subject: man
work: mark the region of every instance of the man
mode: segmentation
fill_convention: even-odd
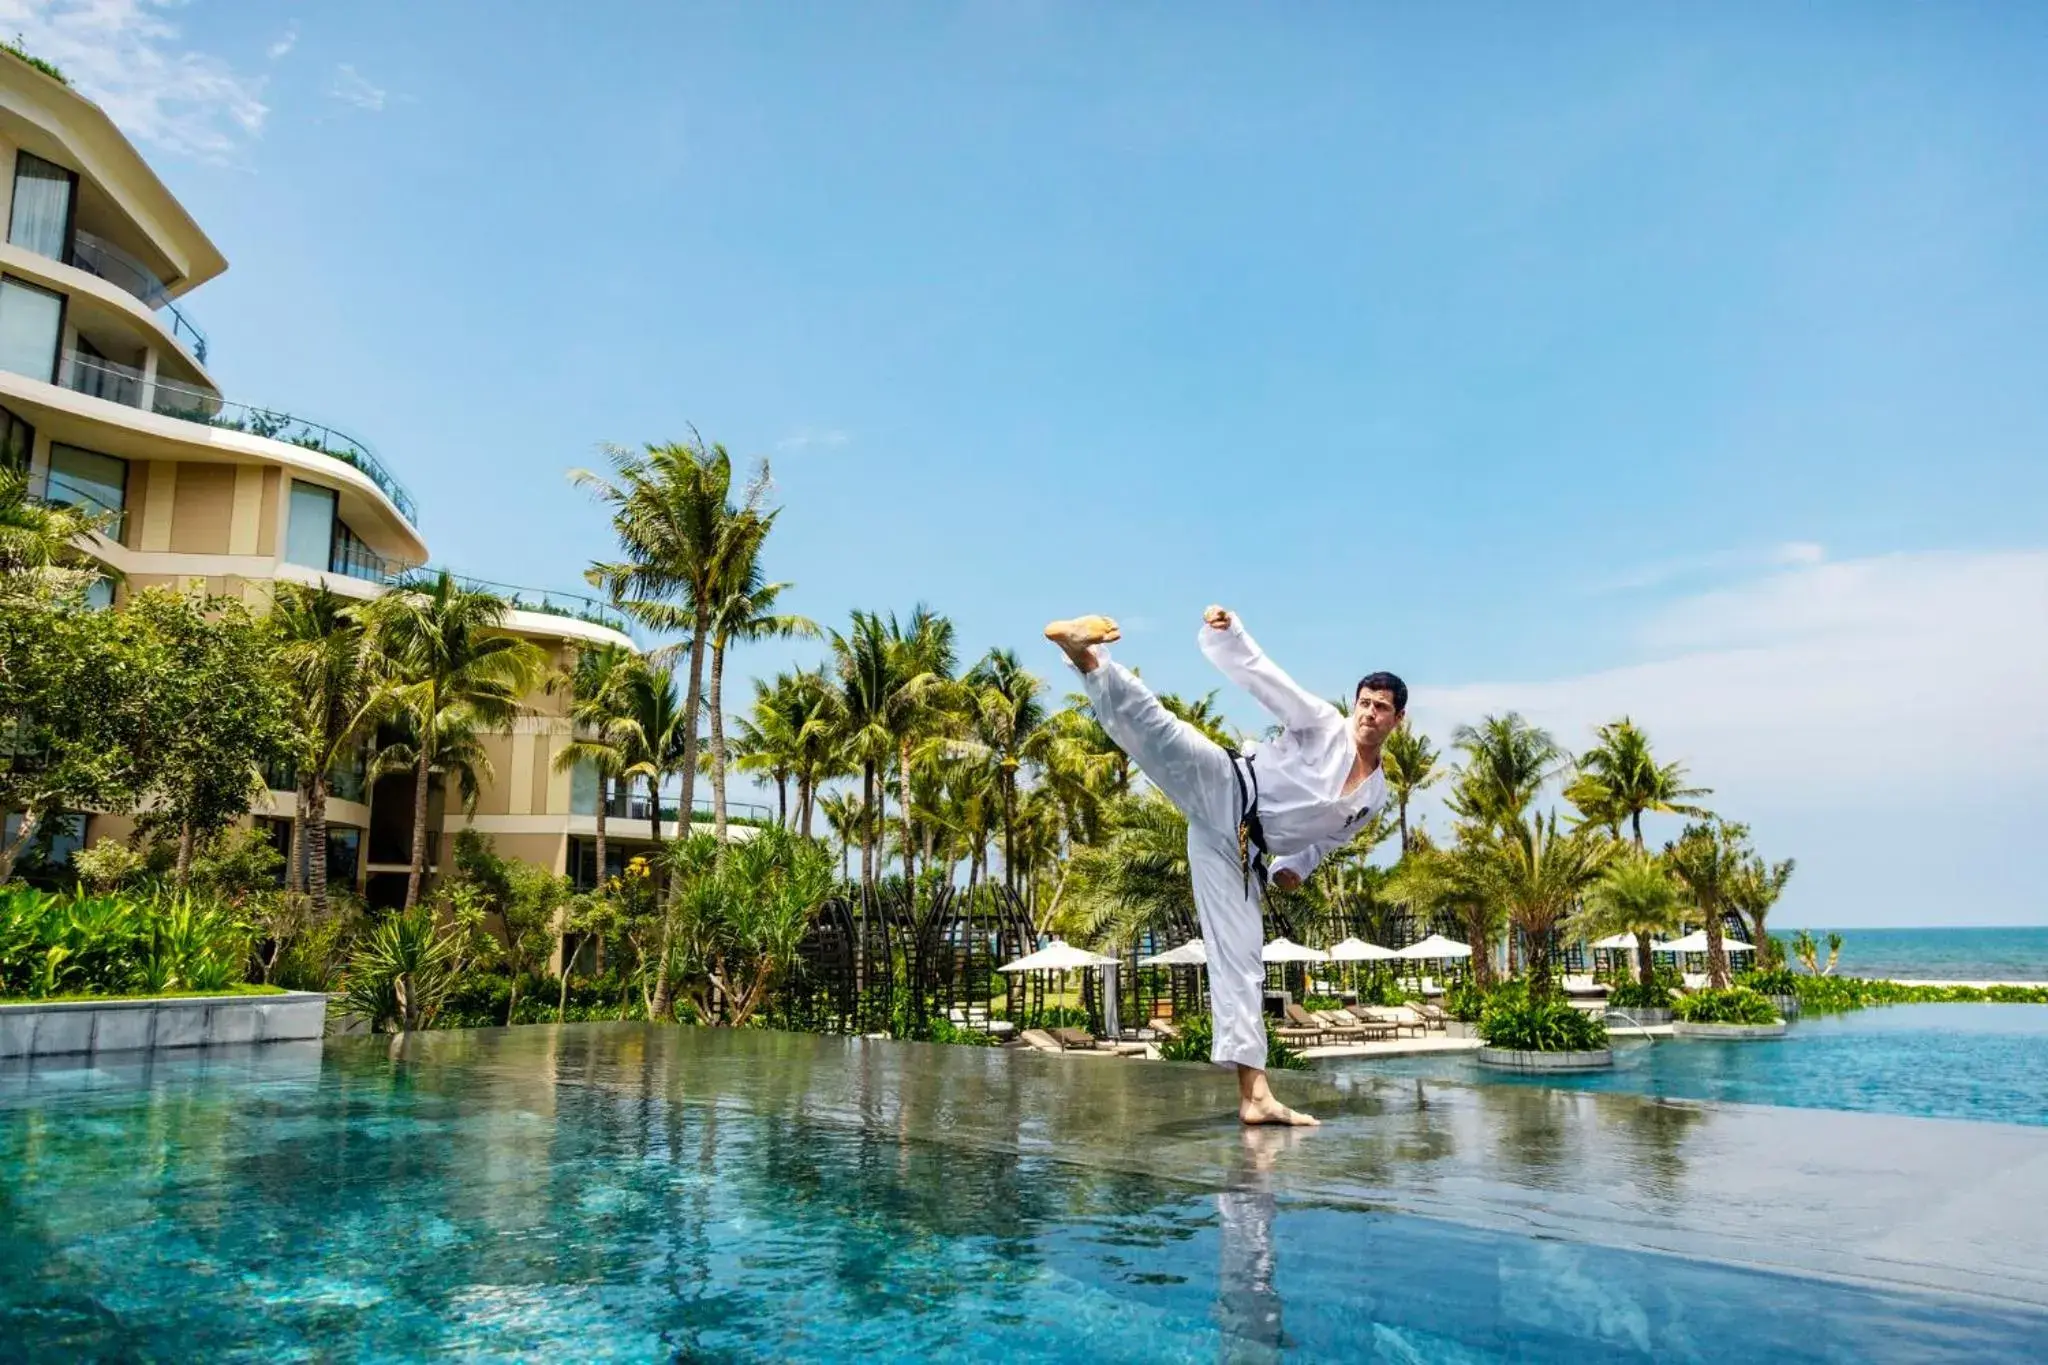
[[[1277,1102],[1266,1079],[1262,902],[1267,878],[1282,889],[1295,889],[1330,852],[1344,844],[1387,802],[1380,752],[1405,713],[1407,686],[1390,673],[1371,673],[1357,685],[1349,717],[1299,685],[1267,658],[1232,613],[1213,605],[1205,611],[1199,646],[1226,676],[1246,689],[1283,727],[1280,737],[1243,754],[1221,748],[1191,725],[1173,716],[1133,674],[1110,660],[1104,646],[1121,638],[1115,621],[1099,615],[1052,622],[1044,631],[1080,672],[1096,717],[1108,734],[1188,819],[1190,871],[1206,951],[1214,1025],[1212,1059],[1237,1069],[1242,1123],[1308,1126],[1317,1121]]]

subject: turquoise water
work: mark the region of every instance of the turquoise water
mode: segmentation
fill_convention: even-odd
[[[1731,1042],[1675,1039],[1639,1043],[1616,1039],[1616,1064],[1610,1071],[1541,1079],[1483,1069],[1467,1054],[1441,1054],[1367,1062],[1327,1063],[1375,1074],[1411,1075],[1506,1084],[1538,1084],[1666,1097],[2040,1125],[2048,1125],[2048,1006],[1971,1004],[1894,1006],[1799,1020],[1782,1040]]]
[[[2023,1307],[1917,1294],[1328,1202],[1264,1173],[1305,1156],[1335,1172],[1413,1161],[1416,1181],[1479,1124],[1469,1161],[1531,1181],[1526,1198],[1564,1206],[1570,1171],[1611,1188],[1609,1161],[1647,1162],[1649,1199],[1670,1201],[1687,1168],[1670,1144],[1684,1130],[1715,1199],[1687,1196],[1659,1217],[1684,1241],[1683,1220],[1739,1207],[1746,1143],[1796,1147],[1793,1131],[1730,1111],[1727,1156],[1714,1165],[1716,1121],[1696,1114],[1634,1126],[1591,1115],[1582,1155],[1555,1166],[1566,1131],[1553,1107],[1462,1106],[1459,1092],[1345,1114],[1292,1150],[1267,1149],[1210,1115],[1216,1079],[1205,1068],[1009,1057],[983,1052],[598,1025],[494,1032],[392,1054],[379,1039],[138,1064],[0,1071],[0,1357],[56,1360],[890,1360],[1715,1361],[2037,1360],[2048,1345],[2048,1317]],[[1179,1155],[1180,1181],[1111,1166],[1166,1152],[1242,1152],[1234,1172],[1216,1180]],[[1492,1143],[1529,1153],[1504,1164]]]
[[[2009,928],[1841,929],[1845,947],[1836,969],[1837,975],[1889,979],[1975,980],[2048,982],[2048,926]],[[1789,941],[1793,931],[1775,930],[1773,935]],[[1827,930],[1816,930],[1813,935],[1824,944]]]

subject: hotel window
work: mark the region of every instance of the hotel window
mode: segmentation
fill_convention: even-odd
[[[29,469],[33,453],[35,434],[33,426],[5,407],[0,407],[0,465],[20,473]]]
[[[52,444],[46,496],[50,502],[79,507],[89,512],[115,515],[116,523],[104,530],[113,540],[120,537],[119,517],[125,508],[125,488],[128,469],[126,460],[66,445]]]
[[[333,490],[294,480],[291,484],[285,562],[322,571],[330,571],[333,551],[337,495]]]
[[[8,240],[15,245],[57,260],[64,260],[70,243],[78,177],[72,172],[26,152],[18,152]]]
[[[0,368],[51,383],[55,380],[64,306],[64,296],[11,277],[0,277]]]

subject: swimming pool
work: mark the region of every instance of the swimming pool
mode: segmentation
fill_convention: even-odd
[[[1243,1133],[1216,1111],[1228,1082],[1205,1067],[1019,1056],[972,1049],[621,1025],[575,1025],[234,1051],[132,1064],[0,1069],[0,1353],[42,1358],[816,1360],[1716,1360],[1737,1353],[1787,1360],[2028,1359],[2048,1345],[2048,1255],[2031,1256],[2000,1212],[2047,1195],[2048,1135],[1996,1125],[1928,1125],[1872,1116],[1677,1109],[1637,1097],[1446,1086],[1417,1076],[1349,1095],[1313,1077],[1282,1077],[1283,1095],[1322,1106],[1328,1126],[1309,1134]],[[1847,1163],[1849,1180],[1801,1172],[1800,1189],[1838,1211],[1819,1229],[1759,1155],[1812,1149]],[[1910,1248],[1870,1251],[1912,1219]],[[1890,1186],[1856,1167],[1856,1153],[1884,1163]],[[2000,1194],[1989,1212],[1968,1202],[1985,1180]],[[1935,1126],[1967,1138],[1915,1146]]]
[[[1616,1064],[1612,1071],[1540,1078],[1483,1069],[1467,1054],[1440,1054],[1376,1061],[1332,1061],[1324,1065],[1391,1075],[1413,1075],[1515,1085],[1538,1084],[1658,1096],[2040,1125],[2048,1125],[2048,1007],[2032,1005],[1942,1004],[1895,1006],[1800,1019],[1782,1040],[1741,1043],[1670,1039],[1646,1043],[1616,1037]]]

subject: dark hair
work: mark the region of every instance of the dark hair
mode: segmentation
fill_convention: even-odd
[[[1401,678],[1391,672],[1375,671],[1361,679],[1354,690],[1354,702],[1359,694],[1366,690],[1382,691],[1392,693],[1397,713],[1405,713],[1408,696],[1408,688]]]

